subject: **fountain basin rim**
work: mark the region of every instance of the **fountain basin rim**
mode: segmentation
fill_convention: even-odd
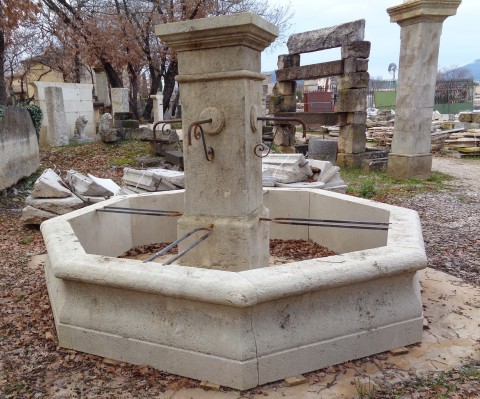
[[[415,211],[383,204],[374,204],[390,211],[391,226],[386,246],[347,253],[340,255],[296,262],[239,272],[233,272],[177,265],[166,266],[154,263],[146,263],[133,259],[121,259],[113,257],[86,253],[69,222],[73,218],[107,205],[111,205],[129,197],[119,197],[44,222],[41,226],[54,276],[67,281],[75,281],[91,284],[108,286],[237,307],[248,307],[294,295],[330,289],[395,275],[414,272],[426,267],[427,263],[418,215]],[[408,226],[410,235],[406,237],[404,229]],[[326,195],[343,196],[342,194],[330,193]],[[416,234],[412,235],[412,227]]]

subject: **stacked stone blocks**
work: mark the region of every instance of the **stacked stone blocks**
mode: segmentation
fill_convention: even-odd
[[[365,20],[359,20],[337,26],[291,35],[287,43],[290,54],[279,56],[276,74],[278,82],[270,102],[270,113],[277,114],[288,112],[295,112],[296,107],[295,100],[296,80],[309,79],[337,76],[339,93],[335,107],[340,127],[340,131],[338,145],[339,157],[336,161],[344,167],[347,163],[343,154],[360,154],[365,152],[366,140],[366,94],[369,83],[368,62],[371,46],[370,42],[364,40]],[[310,65],[300,66],[300,54],[341,47],[341,60]],[[279,137],[280,145],[292,145],[288,139],[290,131],[286,130],[286,125],[281,125]],[[290,140],[293,140],[293,134],[290,134]]]

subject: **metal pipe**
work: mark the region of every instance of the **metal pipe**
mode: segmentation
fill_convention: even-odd
[[[171,258],[166,262],[162,263],[165,265],[169,265],[199,244],[203,241],[210,236],[213,230],[213,225],[209,226],[211,227],[198,228],[191,231],[187,233],[183,236],[170,244],[166,247],[149,258],[145,259],[143,263],[149,262],[153,260],[167,252],[174,247],[179,245],[184,240],[197,232],[202,231],[206,231],[208,232],[195,241],[189,246],[176,255]]]
[[[298,225],[316,227],[326,227],[345,228],[354,229],[377,230],[388,231],[390,223],[357,221],[340,220],[318,219],[296,218],[260,218],[260,221],[267,221],[279,224]]]

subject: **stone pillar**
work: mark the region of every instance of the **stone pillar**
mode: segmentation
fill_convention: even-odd
[[[366,144],[366,107],[367,89],[369,84],[368,61],[371,45],[369,41],[356,41],[342,46],[341,54],[344,67],[344,74],[338,77],[338,97],[335,107],[335,111],[339,113],[339,123],[340,127],[338,143],[338,149],[339,153],[348,154],[360,154],[365,152]]]
[[[296,112],[296,81],[279,81],[275,84],[270,101],[270,113],[274,115],[283,112]],[[276,133],[274,143],[281,147],[290,147],[295,144],[295,126],[291,124],[285,124],[275,123],[275,129]],[[291,54],[287,55],[279,55],[277,64],[278,70],[300,66],[300,54]],[[288,149],[282,148],[283,152],[288,152]],[[294,151],[292,147],[291,151]]]
[[[163,93],[159,93],[155,95],[151,95],[150,97],[153,101],[153,106],[154,122],[158,121],[163,120]]]
[[[108,84],[108,80],[105,71],[101,70],[95,70],[95,91],[97,98],[98,102],[102,102],[105,107],[110,107],[111,103]]]
[[[129,112],[129,93],[128,89],[124,88],[112,88],[111,91],[112,113],[113,117],[117,112]]]
[[[462,0],[444,0],[440,2],[434,2],[430,0],[411,0],[400,5],[387,9],[392,22],[398,23],[401,27],[401,43],[397,90],[396,109],[394,132],[391,151],[388,162],[388,173],[393,176],[402,178],[417,177],[423,178],[431,175],[431,121],[432,117],[440,40],[443,22],[448,16],[454,15]]]
[[[261,143],[262,128],[256,117],[260,115],[262,96],[262,82],[266,77],[261,74],[260,53],[278,36],[278,29],[257,15],[245,13],[234,15],[157,25],[156,33],[164,43],[177,52],[179,69],[178,79],[183,109],[183,124],[185,131],[192,122],[212,118],[213,122],[204,125],[206,145],[214,149],[214,160],[207,162],[201,142],[192,137],[192,145],[188,146],[188,139],[184,138],[185,170],[185,212],[178,223],[178,236],[200,227],[214,226],[212,235],[183,257],[180,264],[233,271],[238,271],[267,266],[269,255],[268,224],[260,221],[269,212],[263,207],[261,170],[262,160],[254,154],[255,146]],[[185,248],[191,241],[182,245],[179,249]]]
[[[63,91],[61,87],[51,87],[45,87],[45,98],[48,122],[47,131],[47,143],[53,146],[59,146],[68,145],[69,141],[68,132],[68,128],[66,118],[63,95]]]

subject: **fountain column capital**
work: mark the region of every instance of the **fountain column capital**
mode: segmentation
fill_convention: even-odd
[[[387,11],[390,17],[390,22],[395,22],[402,26],[420,23],[421,22],[443,22],[447,17],[455,15],[458,7],[461,3],[461,0],[409,0],[400,5],[388,8]]]
[[[241,45],[261,51],[273,42],[279,33],[278,28],[264,19],[257,15],[252,13],[243,13],[233,15],[210,18],[205,18],[157,25],[155,29],[156,35],[160,37],[162,41],[177,52],[202,50],[214,48],[229,47]]]

